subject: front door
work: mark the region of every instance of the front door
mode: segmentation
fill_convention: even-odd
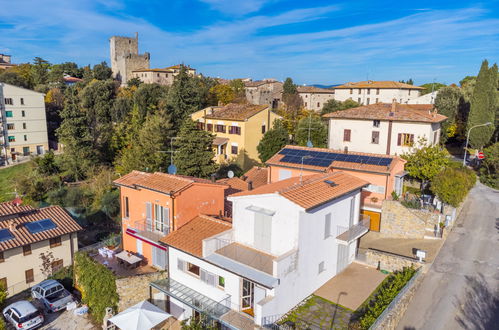
[[[347,267],[348,263],[348,255],[349,245],[339,244],[338,245],[337,265],[337,274],[338,274]]]
[[[370,230],[379,232],[380,230],[380,225],[381,213],[372,211],[362,210],[362,214],[370,217]]]
[[[242,295],[241,293],[242,299],[241,298],[242,301],[241,305],[242,307],[242,311],[252,316],[254,316],[254,283],[245,279],[243,279],[242,290]]]

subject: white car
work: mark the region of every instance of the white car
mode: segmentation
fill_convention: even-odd
[[[28,301],[23,300],[11,304],[5,308],[4,308],[2,313],[5,319],[10,323],[17,329],[33,329],[42,325],[44,321],[44,317],[42,312],[37,309],[33,304]]]

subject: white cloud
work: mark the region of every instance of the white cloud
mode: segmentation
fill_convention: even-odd
[[[225,14],[241,16],[256,12],[257,12],[268,3],[276,2],[276,0],[227,0],[200,0],[200,1],[209,5],[213,9],[225,13]]]

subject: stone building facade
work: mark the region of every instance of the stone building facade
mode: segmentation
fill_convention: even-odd
[[[143,54],[139,54],[138,47],[138,33],[133,37],[112,36],[110,39],[110,52],[112,73],[114,78],[120,81],[122,85],[126,84],[128,80],[132,78],[132,71],[140,69],[149,69],[150,65],[150,55],[147,51]]]
[[[303,104],[306,109],[313,110],[319,112],[321,111],[325,103],[335,97],[335,93],[334,89],[330,89],[320,88],[312,86],[298,86],[297,90],[302,100]]]
[[[144,83],[150,84],[155,83],[168,86],[172,85],[174,81],[174,77],[180,73],[181,64],[163,68],[148,69],[144,68],[132,71],[131,78],[138,78]],[[185,66],[189,75],[196,75],[196,70],[188,66]]]
[[[245,92],[247,101],[251,104],[258,105],[269,105],[273,109],[277,108],[278,104],[281,100],[283,89],[283,83],[273,79],[267,79],[259,81],[245,81]]]

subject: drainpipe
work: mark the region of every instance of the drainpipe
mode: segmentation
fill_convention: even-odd
[[[387,144],[386,154],[389,155],[390,155],[391,140],[392,134],[392,121],[389,121],[388,131]]]
[[[74,265],[74,246],[72,234],[71,232],[69,235],[70,244],[71,258],[71,265]]]

